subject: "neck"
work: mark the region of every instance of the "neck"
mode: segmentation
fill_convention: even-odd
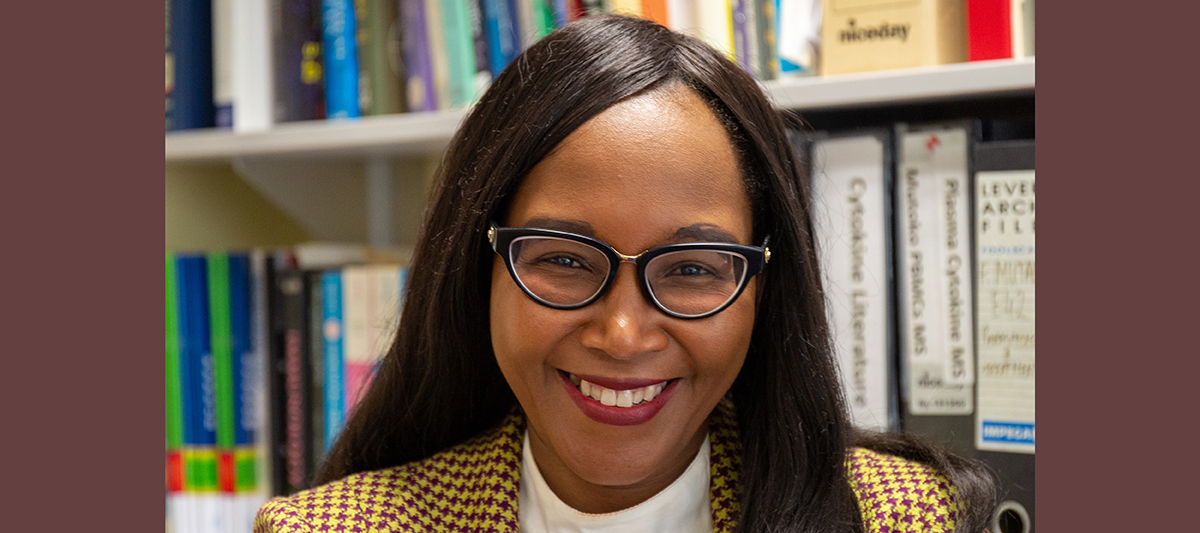
[[[694,459],[708,433],[706,423],[683,446],[680,453],[673,455],[667,464],[642,477],[627,483],[617,484],[603,484],[590,481],[576,474],[533,428],[529,428],[530,451],[543,478],[558,498],[574,509],[588,514],[602,514],[624,510],[644,502],[663,490],[682,475]]]

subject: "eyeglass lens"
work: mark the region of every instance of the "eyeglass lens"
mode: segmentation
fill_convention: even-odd
[[[608,257],[600,250],[590,245],[566,239],[541,236],[515,238],[509,247],[510,260],[519,282],[536,297],[553,305],[572,306],[591,300],[601,290],[609,274],[610,264]],[[661,254],[653,258],[646,266],[646,283],[655,300],[663,307],[676,314],[692,316],[705,314],[723,306],[736,294],[744,281],[748,260],[737,253],[713,250],[684,250]]]

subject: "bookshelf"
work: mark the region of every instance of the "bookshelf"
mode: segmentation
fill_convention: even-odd
[[[404,248],[413,245],[432,176],[439,158],[468,110],[459,110],[366,117],[351,121],[312,121],[278,124],[262,131],[194,130],[171,132],[165,136],[166,178],[168,182],[167,246],[169,250],[292,244],[306,240],[349,241]],[[770,99],[781,109],[791,109],[808,116],[842,116],[872,114],[877,109],[899,109],[923,105],[943,106],[956,102],[990,102],[1015,97],[1033,99],[1036,62],[1033,57],[864,73],[770,81],[762,84]],[[222,195],[231,195],[241,210],[198,228],[196,221],[204,219]],[[196,193],[171,193],[185,184],[188,191],[202,191],[208,202],[190,202],[186,197]]]

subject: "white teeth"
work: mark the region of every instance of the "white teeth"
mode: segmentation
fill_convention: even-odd
[[[613,406],[625,408],[635,406],[653,400],[665,389],[666,382],[628,390],[617,391],[600,386],[581,379],[572,374],[568,374],[571,380],[579,389],[582,395],[590,398],[607,406]]]
[[[610,406],[616,406],[616,391],[609,389],[605,388],[602,392],[601,396],[600,401],[603,405]]]
[[[629,390],[619,391],[616,395],[616,402],[617,406],[622,407],[631,407],[633,404],[632,399],[633,393]]]

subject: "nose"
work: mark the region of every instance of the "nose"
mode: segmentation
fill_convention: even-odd
[[[643,295],[637,279],[636,264],[622,263],[610,288],[600,300],[592,304],[596,314],[581,331],[581,342],[585,347],[602,351],[614,358],[627,359],[643,354],[665,350],[669,344],[668,336],[655,322],[664,316],[648,302]]]

